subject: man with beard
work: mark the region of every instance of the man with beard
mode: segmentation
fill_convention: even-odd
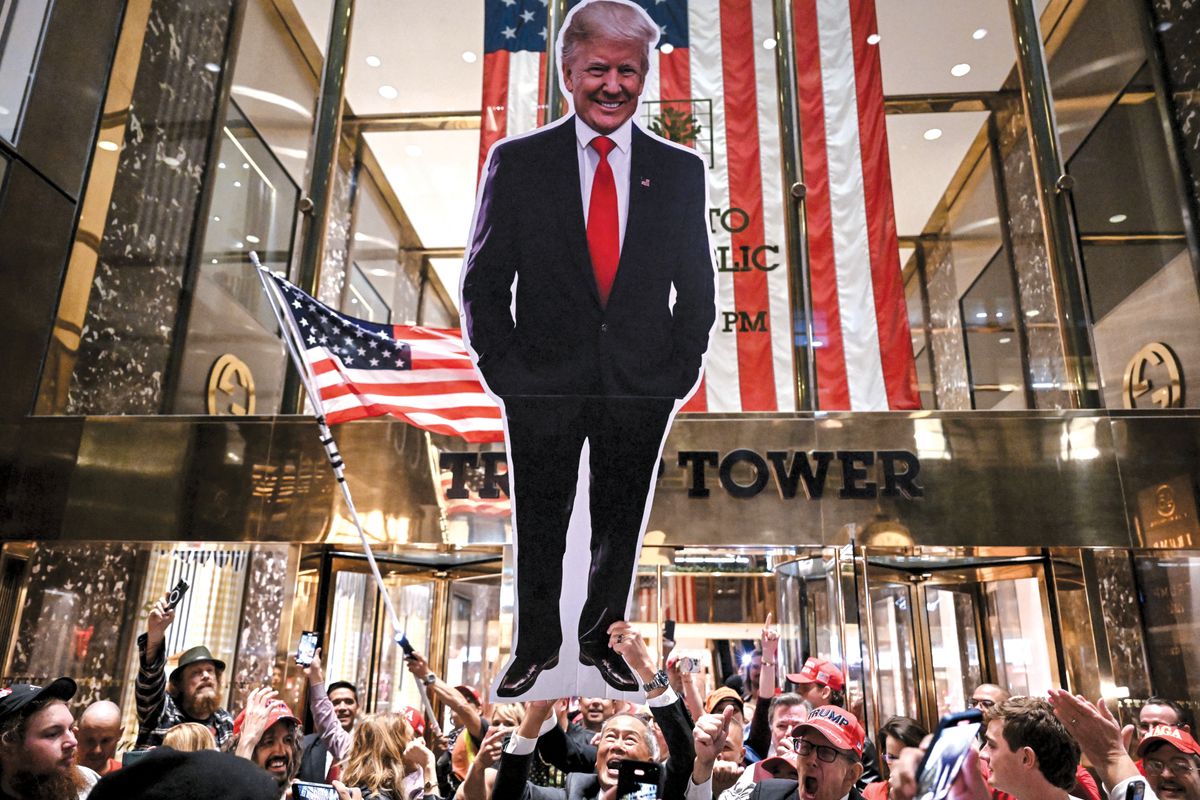
[[[78,744],[77,760],[80,765],[87,767],[102,776],[120,768],[121,764],[114,756],[122,731],[121,709],[113,702],[106,700],[100,700],[88,706],[80,717],[74,729]]]
[[[581,800],[588,798],[615,800],[620,763],[624,760],[659,761],[658,742],[647,724],[633,714],[621,713],[608,718],[598,736],[594,772],[567,774],[565,788],[540,787],[528,782],[527,778],[538,737],[559,724],[553,712],[555,701],[533,701],[520,725],[509,739],[500,760],[491,800]],[[633,674],[637,675],[647,696],[647,703],[667,742],[668,757],[657,795],[661,800],[682,800],[695,756],[690,726],[682,700],[669,687],[665,671],[657,670],[641,637],[627,622],[619,621],[610,626],[607,645],[624,659]]]
[[[1200,800],[1200,746],[1184,728],[1167,725],[1154,725],[1145,733],[1137,749],[1138,756],[1142,758],[1142,768],[1151,787],[1161,800]]]
[[[139,728],[136,745],[138,749],[162,745],[162,736],[173,726],[186,722],[196,722],[207,726],[213,734],[218,748],[224,748],[233,735],[233,717],[220,706],[221,680],[226,663],[214,657],[208,648],[202,645],[190,648],[181,655],[178,665],[166,680],[165,632],[176,615],[165,597],[157,602],[150,613],[146,632],[138,637],[139,665],[135,695],[139,721]]]
[[[301,723],[284,701],[276,699],[277,692],[269,688],[259,688],[250,692],[245,708],[234,721],[231,745],[235,755],[248,759],[269,773],[276,780],[282,796],[298,773],[301,759],[299,728]]]
[[[73,730],[73,717],[66,704],[76,693],[76,684],[71,678],[61,677],[44,688],[21,684],[0,690],[0,800],[65,800],[72,797],[85,798],[99,779],[95,772],[75,763],[77,743]]]

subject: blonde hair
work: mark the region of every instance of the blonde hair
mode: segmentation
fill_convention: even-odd
[[[400,788],[405,772],[404,753],[414,734],[407,720],[402,715],[393,713],[383,713],[365,716],[358,721],[354,730],[352,746],[341,780],[348,786],[364,788],[375,794],[379,794]]]
[[[514,727],[518,727],[524,719],[525,713],[525,708],[523,704],[519,703],[502,703],[500,704],[493,704],[491,712],[491,722],[495,725],[501,725]]]
[[[204,725],[192,722],[185,722],[170,728],[163,737],[162,745],[183,752],[194,752],[204,750],[216,750],[217,746],[212,732]]]

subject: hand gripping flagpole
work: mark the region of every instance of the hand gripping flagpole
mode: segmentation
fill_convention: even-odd
[[[377,588],[380,593],[393,630],[393,641],[407,651],[408,642],[382,577],[354,503],[344,472],[345,465],[326,420],[324,411],[311,369],[301,354],[302,339],[285,301],[266,269],[261,263],[255,251],[250,251],[249,256],[257,271],[281,331],[281,336],[298,371],[310,401],[315,409],[319,438],[328,458],[330,465],[339,484],[352,521],[359,535],[362,548],[370,567]]]

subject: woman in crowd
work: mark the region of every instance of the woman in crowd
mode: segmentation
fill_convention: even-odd
[[[901,716],[893,716],[881,728],[878,733],[878,748],[882,752],[883,780],[869,784],[863,792],[864,800],[888,800],[889,794],[888,773],[893,763],[898,760],[902,751],[907,747],[918,748],[928,733],[913,719]]]
[[[214,736],[207,726],[192,721],[174,726],[163,736],[163,746],[182,752],[194,752],[202,750],[217,750]]]
[[[412,728],[403,715],[391,713],[364,716],[355,727],[352,747],[341,779],[347,786],[360,788],[365,800],[415,800],[422,797],[437,797],[437,789],[434,756],[414,734]]]

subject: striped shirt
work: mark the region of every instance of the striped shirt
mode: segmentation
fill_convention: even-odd
[[[196,720],[185,713],[167,691],[165,647],[159,646],[152,662],[148,658],[146,650],[147,635],[143,632],[137,639],[139,655],[139,669],[136,682],[135,693],[139,724],[136,749],[161,746],[163,737],[170,728],[186,722],[195,722],[207,726],[214,736],[218,749],[224,750],[233,735],[233,717],[226,709],[217,709],[208,720]]]

